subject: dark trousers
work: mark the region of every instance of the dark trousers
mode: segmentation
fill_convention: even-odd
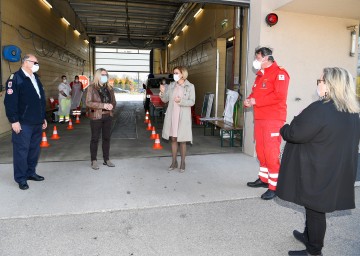
[[[102,119],[96,120],[92,120],[90,121],[91,131],[90,154],[91,152],[91,161],[97,160],[98,142],[99,142],[100,134],[102,135],[102,145],[103,157],[104,161],[110,160],[109,159],[110,143],[111,131],[112,121],[112,117],[109,115],[104,115],[103,114]]]
[[[326,229],[326,217],[325,213],[322,212],[318,212],[308,208],[304,208],[306,209],[306,225],[304,233],[305,233],[305,237],[308,237],[307,252],[313,255],[320,255],[322,249],[324,245],[324,241]]]
[[[40,147],[42,131],[42,125],[31,125],[21,124],[21,131],[17,134],[12,130],[13,155],[14,179],[17,183],[21,183],[26,182],[28,176],[32,176],[35,172],[39,157],[40,153]]]

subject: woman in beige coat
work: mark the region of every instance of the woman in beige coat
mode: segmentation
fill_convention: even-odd
[[[177,157],[178,147],[178,143],[180,143],[180,153],[181,157],[180,172],[184,172],[185,170],[186,142],[192,142],[192,129],[191,108],[195,103],[195,92],[194,85],[187,80],[188,72],[186,68],[181,66],[173,68],[173,73],[175,82],[170,83],[165,89],[165,85],[160,85],[160,98],[165,103],[169,102],[165,117],[162,133],[162,137],[168,141],[171,136],[172,163],[169,168],[170,171],[178,167]]]

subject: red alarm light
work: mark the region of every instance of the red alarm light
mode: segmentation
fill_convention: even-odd
[[[265,19],[266,22],[270,27],[276,24],[277,24],[278,20],[278,18],[277,14],[273,13],[271,13],[267,15]]]

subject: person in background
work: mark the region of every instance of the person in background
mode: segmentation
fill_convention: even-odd
[[[144,103],[144,107],[145,113],[148,111],[150,111],[150,101],[151,95],[153,95],[152,91],[151,90],[147,85],[143,84],[143,88],[145,89],[145,98],[146,96]]]
[[[159,96],[164,103],[168,102],[168,106],[165,117],[162,133],[162,137],[168,141],[171,136],[172,162],[168,170],[173,170],[178,167],[177,157],[178,151],[178,143],[180,143],[180,156],[181,154],[180,172],[185,172],[186,142],[190,141],[192,143],[193,138],[192,135],[192,127],[191,108],[195,103],[195,90],[194,85],[187,80],[188,72],[186,68],[181,66],[173,68],[174,78],[174,82],[170,83],[166,88],[164,84],[160,84],[160,92]]]
[[[311,104],[295,117],[291,123],[283,126],[280,131],[281,135],[286,142],[282,158],[276,194],[282,199],[305,207],[306,219],[304,233],[294,230],[293,234],[296,239],[305,245],[306,250],[296,251],[289,251],[289,255],[322,255],[326,226],[326,213],[335,211],[355,208],[354,185],[356,178],[360,133],[360,122],[359,117],[360,107],[356,97],[354,79],[348,71],[342,68],[323,68],[323,73],[317,81],[317,90],[320,100]]]
[[[69,122],[70,117],[71,97],[70,92],[71,94],[71,89],[69,84],[67,82],[67,78],[64,74],[61,78],[62,80],[58,87],[59,93],[58,100],[59,98],[59,123],[68,122]]]
[[[81,107],[80,105],[83,93],[83,85],[81,81],[79,81],[79,77],[77,74],[74,79],[75,80],[70,83],[71,93],[71,106],[72,114],[80,116],[81,114]]]
[[[14,178],[21,190],[25,190],[29,188],[27,180],[42,181],[45,179],[36,173],[36,168],[40,154],[40,146],[42,129],[46,129],[47,125],[46,116],[46,106],[45,93],[39,77],[36,73],[39,69],[39,64],[37,58],[31,54],[26,54],[22,59],[22,65],[20,69],[9,77],[6,83],[6,92],[4,101],[6,116],[11,124],[12,130],[13,156]]]
[[[251,93],[244,102],[244,106],[248,108],[252,107],[254,114],[254,134],[256,145],[256,151],[260,166],[258,175],[258,179],[253,182],[248,182],[247,185],[251,187],[263,187],[269,189],[260,196],[264,200],[269,200],[274,198],[276,189],[280,163],[279,159],[281,139],[279,131],[286,120],[287,112],[287,96],[290,77],[285,69],[277,65],[272,54],[272,50],[266,47],[255,49],[255,59],[253,63],[253,67],[257,72],[255,81]]]
[[[101,133],[102,137],[103,165],[107,165],[109,167],[115,167],[115,165],[109,160],[111,131],[112,124],[113,110],[116,106],[116,102],[113,88],[109,85],[108,80],[109,76],[106,69],[101,68],[96,70],[94,78],[94,83],[89,86],[87,90],[86,101],[86,106],[90,109],[89,113],[91,132],[90,152],[91,154],[91,168],[95,170],[99,170],[99,166],[97,163],[97,158],[98,142]]]

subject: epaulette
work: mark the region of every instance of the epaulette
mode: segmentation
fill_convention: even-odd
[[[12,73],[9,78],[9,80],[12,80],[14,76],[14,74]]]

